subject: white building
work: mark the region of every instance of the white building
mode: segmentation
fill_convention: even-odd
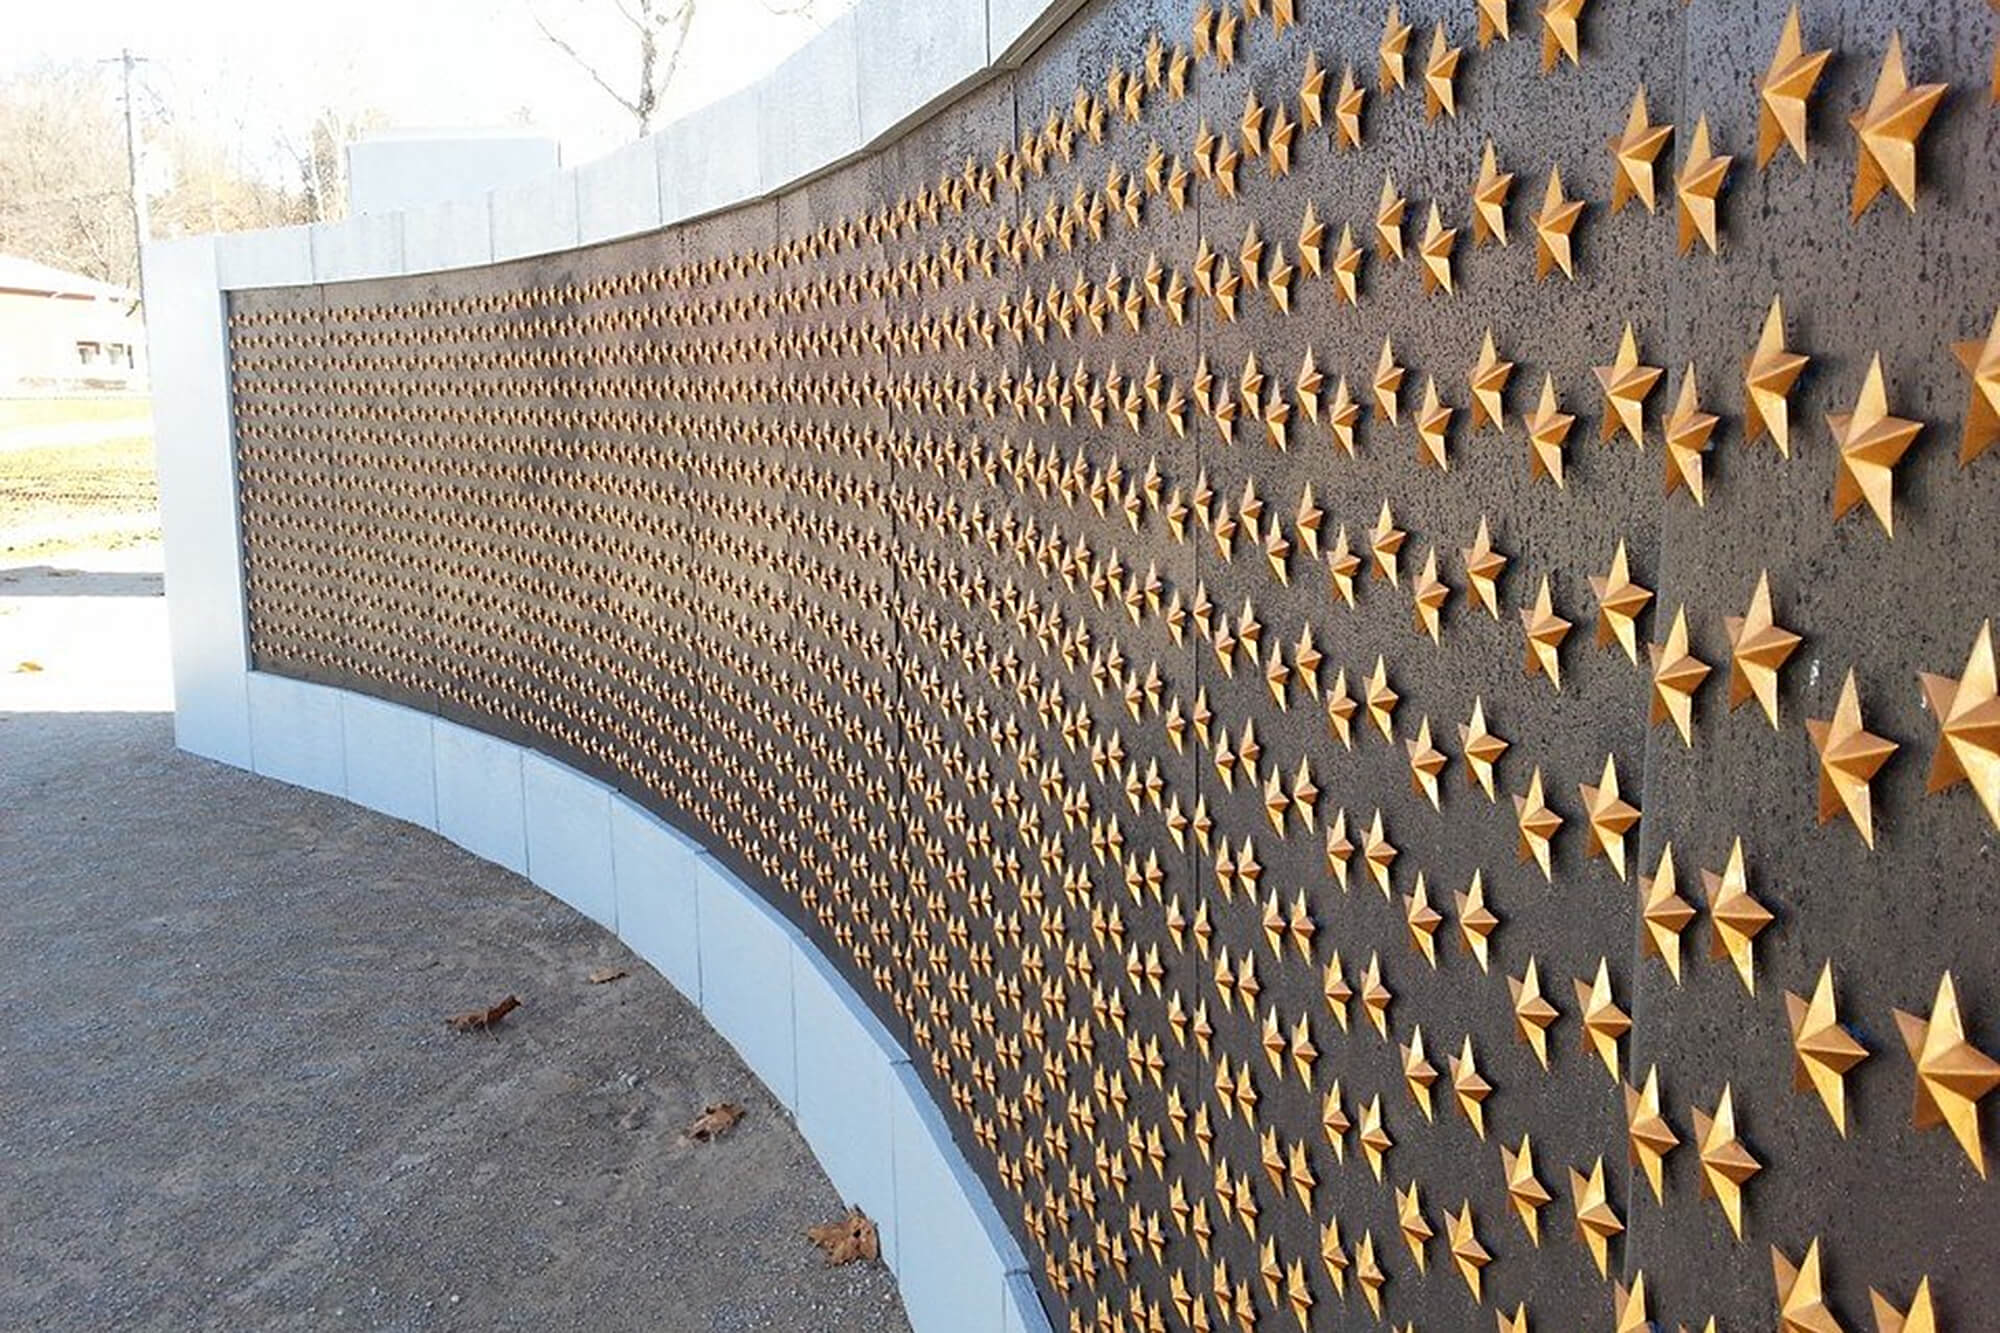
[[[144,324],[136,292],[21,258],[0,254],[0,396],[113,391],[144,391],[146,387]]]

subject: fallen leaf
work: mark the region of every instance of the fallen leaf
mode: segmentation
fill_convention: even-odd
[[[605,967],[591,972],[587,978],[588,984],[599,985],[605,984],[628,977],[629,973],[626,969],[618,967]]]
[[[877,1227],[859,1208],[853,1208],[845,1218],[811,1227],[807,1233],[808,1239],[825,1251],[829,1265],[842,1265],[861,1260],[873,1261],[879,1258],[879,1244]]]
[[[32,660],[21,660],[15,668],[16,674],[30,674],[41,673],[44,669],[39,662]]]
[[[511,993],[499,1002],[485,1009],[475,1010],[450,1017],[445,1020],[449,1026],[460,1032],[489,1031],[522,1003]]]
[[[706,1143],[727,1134],[742,1118],[745,1113],[741,1105],[725,1102],[709,1105],[690,1125],[684,1136],[692,1141]]]

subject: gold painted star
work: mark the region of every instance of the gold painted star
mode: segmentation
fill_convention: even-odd
[[[1445,471],[1449,470],[1448,435],[1453,409],[1443,403],[1438,395],[1434,377],[1427,377],[1424,397],[1417,417],[1418,451],[1418,463]]]
[[[1732,711],[1754,694],[1774,729],[1778,724],[1777,675],[1802,641],[1800,636],[1778,625],[1774,619],[1767,571],[1762,571],[1745,616],[1724,618],[1731,647],[1731,668],[1729,684],[1729,705]]]
[[[1642,1089],[1636,1089],[1629,1084],[1623,1087],[1630,1157],[1633,1164],[1640,1166],[1657,1202],[1663,1203],[1663,1165],[1665,1157],[1680,1145],[1681,1139],[1664,1118],[1657,1066],[1649,1070]]]
[[[1645,1274],[1641,1271],[1636,1273],[1629,1289],[1621,1279],[1614,1284],[1614,1318],[1613,1333],[1650,1333],[1654,1326],[1649,1317]]]
[[[1586,1051],[1594,1050],[1605,1065],[1615,1083],[1618,1078],[1618,1042],[1631,1028],[1632,1022],[1628,1014],[1615,1003],[1608,974],[1608,959],[1602,958],[1592,983],[1587,984],[1580,979],[1572,981],[1583,1026],[1583,1046]]]
[[[1939,722],[1940,736],[1925,790],[1931,794],[1946,791],[1962,782],[1969,783],[1996,827],[2000,827],[2000,694],[1996,694],[1996,660],[1992,637],[1992,622],[1983,622],[1959,679],[1920,672],[1920,684],[1930,709]]]
[[[1406,1190],[1396,1190],[1398,1213],[1398,1229],[1411,1252],[1419,1273],[1425,1270],[1426,1260],[1425,1245],[1435,1235],[1434,1230],[1423,1213],[1419,1183],[1413,1180]]]
[[[1546,675],[1558,692],[1561,687],[1561,667],[1559,649],[1571,628],[1571,622],[1553,612],[1548,575],[1544,574],[1533,607],[1522,611],[1521,616],[1527,643],[1526,675]]]
[[[1695,907],[1679,895],[1671,842],[1663,846],[1654,875],[1639,877],[1641,917],[1645,932],[1641,941],[1643,955],[1658,957],[1664,962],[1676,984],[1680,982],[1681,934],[1697,913]]]
[[[1777,1333],[1845,1333],[1844,1328],[1826,1306],[1822,1282],[1819,1242],[1815,1237],[1797,1268],[1774,1246],[1771,1252],[1777,1299]]]
[[[1383,93],[1404,87],[1406,78],[1406,62],[1412,35],[1412,27],[1401,20],[1398,5],[1392,0],[1386,18],[1383,34],[1378,48],[1379,64],[1378,85]]]
[[[1380,1097],[1377,1093],[1363,1109],[1357,1139],[1378,1182],[1382,1180],[1387,1152],[1393,1148],[1394,1140],[1384,1127]]]
[[[1358,305],[1358,284],[1364,253],[1354,240],[1351,224],[1344,224],[1332,266],[1332,274],[1341,300],[1349,306]]]
[[[1439,778],[1448,764],[1448,758],[1432,744],[1429,721],[1427,717],[1421,721],[1417,736],[1405,742],[1411,774],[1413,789],[1429,801],[1435,810],[1440,808]]]
[[[2000,439],[2000,311],[1997,312],[1985,341],[1973,340],[1954,343],[1954,353],[1969,379],[1969,394],[1959,454],[1961,467],[1973,461]]]
[[[1580,65],[1580,44],[1579,35],[1580,19],[1587,0],[1543,0],[1540,12],[1543,29],[1541,52],[1541,68],[1545,74],[1553,70],[1564,56],[1572,63]]]
[[[1598,1157],[1587,1176],[1571,1168],[1568,1174],[1578,1235],[1590,1251],[1601,1277],[1608,1277],[1608,1248],[1610,1240],[1624,1230],[1624,1224],[1610,1204],[1604,1173],[1603,1159]]]
[[[1987,1175],[1978,1125],[1978,1103],[2000,1083],[2000,1064],[1967,1041],[1953,977],[1949,971],[1943,973],[1928,1021],[1898,1009],[1893,1016],[1918,1073],[1912,1124],[1920,1130],[1946,1124],[1983,1179]]]
[[[1441,289],[1449,296],[1453,291],[1451,257],[1458,232],[1456,227],[1443,227],[1438,206],[1433,202],[1430,208],[1424,234],[1420,242],[1419,252],[1423,267],[1423,288],[1426,295]]]
[[[1345,524],[1337,534],[1336,542],[1328,554],[1329,577],[1336,595],[1351,608],[1355,603],[1354,581],[1361,568],[1360,558],[1353,553]]]
[[[1483,710],[1483,700],[1477,696],[1469,723],[1459,725],[1458,732],[1462,752],[1469,775],[1486,793],[1490,802],[1497,800],[1494,785],[1494,768],[1499,759],[1509,747],[1509,742],[1489,731]]]
[[[1640,809],[1621,799],[1614,755],[1607,754],[1600,785],[1579,784],[1579,792],[1586,809],[1588,821],[1587,857],[1608,857],[1622,882],[1626,875],[1625,835],[1640,821]]]
[[[1868,1051],[1838,1020],[1831,962],[1824,963],[1811,1001],[1785,991],[1785,1001],[1794,1054],[1793,1079],[1795,1091],[1814,1090],[1842,1135],[1846,1134],[1844,1079],[1846,1072],[1868,1056]]]
[[[1463,1203],[1458,1213],[1448,1218],[1448,1247],[1455,1266],[1468,1287],[1475,1302],[1481,1300],[1481,1270],[1491,1262],[1491,1255],[1479,1241],[1475,1233],[1475,1220],[1468,1200]]]
[[[1492,331],[1489,327],[1484,336],[1479,357],[1469,376],[1472,399],[1471,414],[1472,429],[1476,431],[1488,425],[1504,433],[1504,395],[1507,383],[1515,367],[1513,362],[1500,360]]]
[[[1335,100],[1335,140],[1337,151],[1360,148],[1363,138],[1362,118],[1367,90],[1356,81],[1351,65],[1343,68],[1342,81]]]
[[[1685,745],[1692,746],[1693,697],[1712,669],[1689,651],[1685,606],[1677,609],[1665,644],[1648,644],[1652,665],[1650,705],[1650,722],[1654,725],[1671,718]]]
[[[1637,665],[1636,620],[1653,598],[1653,592],[1630,578],[1626,543],[1621,537],[1609,571],[1603,576],[1590,575],[1589,582],[1597,599],[1599,609],[1595,637],[1597,646],[1604,647],[1616,640],[1633,664]]]
[[[1400,854],[1394,844],[1387,839],[1384,831],[1382,813],[1379,807],[1375,812],[1363,846],[1363,856],[1369,871],[1386,901],[1392,898],[1391,880],[1393,863]],[[1383,992],[1381,1005],[1377,1006],[1368,1000],[1367,992],[1379,985],[1379,972],[1372,957],[1369,972],[1370,984],[1364,986],[1364,1002],[1371,1009],[1371,1016],[1380,1019],[1386,1016],[1387,992]],[[1386,1034],[1379,1020],[1376,1026]]]
[[[1496,551],[1492,546],[1488,519],[1482,515],[1473,546],[1460,550],[1468,584],[1476,601],[1487,609],[1494,619],[1499,619],[1497,581],[1508,565],[1508,557]]]
[[[1375,1316],[1379,1319],[1381,1311],[1382,1291],[1387,1279],[1375,1256],[1372,1232],[1364,1231],[1362,1238],[1355,1250],[1353,1265],[1356,1281]]]
[[[1594,373],[1600,383],[1606,405],[1600,425],[1600,441],[1610,441],[1622,427],[1636,445],[1644,448],[1643,411],[1645,399],[1664,374],[1663,369],[1641,364],[1634,328],[1629,322],[1624,327],[1618,350],[1611,365],[1594,367]]]
[[[1893,32],[1869,105],[1849,119],[1857,139],[1857,163],[1850,217],[1858,220],[1886,185],[1914,212],[1916,206],[1917,176],[1916,142],[1948,88],[1943,83],[1912,86],[1908,83],[1899,32]]]
[[[1773,920],[1773,914],[1756,899],[1749,890],[1741,837],[1734,841],[1724,872],[1719,875],[1704,868],[1702,874],[1712,925],[1711,957],[1731,959],[1747,991],[1754,994],[1754,940]]]
[[[1393,585],[1398,584],[1398,555],[1407,537],[1407,533],[1396,526],[1389,499],[1385,498],[1376,523],[1368,534],[1374,567],[1379,576],[1386,578]],[[1389,351],[1385,342],[1385,357]]]
[[[1484,245],[1491,239],[1503,246],[1509,244],[1505,211],[1515,173],[1498,171],[1495,147],[1489,138],[1484,148],[1479,175],[1473,190],[1472,200],[1474,205],[1473,231],[1475,245]]]
[[[1732,156],[1715,154],[1711,147],[1709,128],[1704,113],[1698,120],[1687,155],[1675,177],[1678,251],[1684,255],[1690,252],[1696,239],[1702,240],[1714,254],[1718,251],[1717,220],[1718,199],[1733,160]]]
[[[1399,424],[1400,405],[1399,401],[1400,391],[1406,375],[1406,369],[1396,362],[1391,339],[1386,336],[1371,383],[1377,409],[1392,425]]]
[[[1701,1169],[1702,1197],[1713,1197],[1722,1208],[1738,1241],[1742,1236],[1742,1186],[1762,1169],[1762,1165],[1742,1143],[1737,1134],[1731,1087],[1726,1083],[1712,1118],[1697,1108],[1694,1112],[1694,1127]]]
[[[1478,39],[1480,47],[1484,50],[1494,39],[1507,40],[1511,39],[1508,0],[1478,0]]]
[[[1407,209],[1407,199],[1398,193],[1392,175],[1385,174],[1375,219],[1378,254],[1385,260],[1401,261],[1404,257],[1403,225]]]
[[[1871,1306],[1878,1333],[1938,1333],[1939,1325],[1931,1294],[1928,1276],[1920,1281],[1908,1310],[1899,1310],[1878,1290],[1870,1288]]]
[[[1553,839],[1564,821],[1545,803],[1541,770],[1538,766],[1533,772],[1529,786],[1525,793],[1514,798],[1519,836],[1517,851],[1519,860],[1525,862],[1532,859],[1541,869],[1546,879],[1552,882],[1551,857]]]
[[[1924,422],[1892,416],[1888,409],[1880,353],[1873,358],[1852,414],[1828,414],[1827,422],[1841,453],[1833,498],[1833,515],[1836,521],[1865,499],[1889,536],[1893,537],[1892,511],[1893,469],[1923,429]]]
[[[1532,955],[1522,978],[1508,977],[1511,999],[1517,1034],[1531,1049],[1544,1069],[1548,1069],[1547,1030],[1559,1016],[1559,1012],[1543,993],[1539,981],[1537,960]]]
[[[1611,205],[1614,216],[1636,195],[1651,214],[1655,209],[1655,163],[1672,134],[1672,125],[1655,125],[1650,122],[1643,83],[1635,92],[1624,132],[1607,141],[1616,164]]]
[[[1435,27],[1424,73],[1426,120],[1434,120],[1439,113],[1454,117],[1456,113],[1454,79],[1462,57],[1462,50],[1449,45],[1441,20]]]
[[[1536,275],[1538,281],[1545,278],[1552,269],[1560,268],[1565,277],[1574,280],[1573,255],[1573,234],[1584,208],[1584,201],[1565,199],[1559,168],[1552,166],[1541,209],[1533,220],[1536,233]]]
[[[1900,746],[1865,730],[1853,668],[1847,672],[1832,719],[1808,719],[1805,724],[1819,763],[1818,823],[1824,824],[1843,810],[1853,822],[1867,847],[1874,848],[1870,780]]]
[[[1519,1151],[1511,1151],[1503,1145],[1500,1149],[1510,1205],[1514,1208],[1533,1244],[1539,1247],[1539,1210],[1553,1200],[1553,1196],[1536,1176],[1530,1136],[1524,1132]]]
[[[1421,1025],[1413,1029],[1411,1040],[1402,1046],[1401,1055],[1403,1074],[1408,1090],[1427,1121],[1434,1121],[1432,1090],[1439,1076],[1435,1066],[1428,1060],[1425,1050]]]
[[[1492,1087],[1477,1069],[1470,1033],[1463,1040],[1460,1055],[1448,1059],[1455,1101],[1481,1140],[1485,1139],[1485,1127],[1483,1117],[1483,1103],[1492,1092]]]
[[[1795,2],[1786,20],[1772,62],[1759,86],[1758,166],[1765,168],[1781,146],[1789,144],[1802,162],[1807,160],[1807,103],[1832,53],[1830,49],[1809,53],[1803,51],[1799,9]]]
[[[1664,489],[1667,495],[1684,486],[1699,506],[1705,504],[1703,484],[1702,458],[1720,418],[1702,410],[1699,404],[1696,369],[1691,361],[1684,372],[1675,404],[1664,426],[1666,460]]]
[[[1475,958],[1484,974],[1489,968],[1490,938],[1501,922],[1499,916],[1485,905],[1482,871],[1475,870],[1471,883],[1466,891],[1455,895],[1462,944]]]
[[[1784,316],[1780,297],[1774,296],[1758,340],[1745,368],[1746,406],[1744,441],[1752,444],[1768,432],[1782,456],[1789,457],[1789,393],[1810,359],[1785,347]]]
[[[1524,423],[1528,433],[1530,480],[1547,475],[1559,489],[1563,487],[1563,447],[1574,421],[1573,415],[1561,412],[1551,374],[1546,374],[1537,407]]]

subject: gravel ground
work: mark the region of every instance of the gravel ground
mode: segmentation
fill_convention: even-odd
[[[1,692],[0,749],[0,1259],[0,1328],[906,1330],[892,1278],[879,1264],[828,1269],[802,1233],[842,1208],[792,1124],[697,1012],[607,933],[524,882],[426,833],[345,804],[177,753],[164,714],[78,711],[77,687],[52,695],[54,666]],[[707,1147],[684,1142],[680,1131],[708,1103],[725,1099],[749,1110],[736,1132]],[[43,620],[75,585],[40,571],[0,587],[0,614],[32,597]],[[514,993],[524,1004],[493,1036],[449,1032],[442,1018]],[[156,651],[139,617],[104,630],[124,658]],[[630,967],[629,978],[598,986],[585,979],[599,967]],[[43,651],[14,621],[19,657]]]

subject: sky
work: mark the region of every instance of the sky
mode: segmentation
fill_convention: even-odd
[[[485,128],[529,124],[560,141],[566,165],[598,157],[635,136],[631,117],[537,31],[530,8],[605,69],[636,69],[636,50],[612,0],[325,0],[313,6],[294,0],[92,0],[79,4],[0,0],[6,34],[0,45],[0,77],[40,63],[114,59],[124,47],[145,58],[138,104],[151,117],[208,125],[238,144],[245,161],[256,162],[280,126],[309,123],[318,106],[380,110],[391,128]],[[808,17],[774,14],[762,0],[701,0],[680,68],[655,127],[755,80],[851,5],[854,0],[814,0]],[[783,8],[799,0],[770,0]]]

